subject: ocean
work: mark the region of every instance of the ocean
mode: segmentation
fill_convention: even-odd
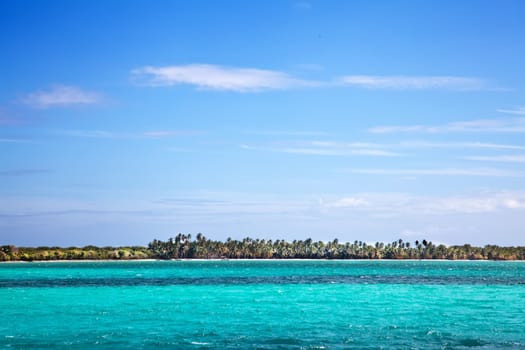
[[[449,261],[410,261],[272,260],[230,261],[156,261],[9,263],[0,264],[0,349],[261,349],[525,349],[525,262]]]

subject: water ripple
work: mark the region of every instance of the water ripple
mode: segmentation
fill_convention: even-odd
[[[232,285],[285,284],[401,284],[452,285],[525,285],[525,278],[515,277],[482,277],[460,276],[379,276],[375,275],[365,276],[354,276],[342,275],[340,276],[260,276],[238,277],[174,277],[152,278],[135,277],[131,278],[65,278],[43,279],[0,279],[0,288],[29,287],[108,287],[131,286],[161,286],[184,285]]]

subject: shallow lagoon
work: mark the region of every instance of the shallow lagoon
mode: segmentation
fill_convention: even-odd
[[[0,348],[108,348],[171,348],[178,349],[243,348],[256,349],[421,348],[478,348],[483,349],[504,348],[525,349],[525,262],[410,261],[179,261],[20,263],[0,264]]]

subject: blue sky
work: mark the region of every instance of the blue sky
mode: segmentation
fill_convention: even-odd
[[[164,239],[180,232],[204,234],[215,239],[250,237],[354,241],[430,240],[436,243],[525,245],[525,197],[525,31],[523,1],[273,1],[1,1],[0,14],[0,243],[27,245],[145,244],[155,238]]]

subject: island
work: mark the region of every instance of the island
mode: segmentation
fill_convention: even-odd
[[[411,243],[399,239],[389,243],[378,242],[371,244],[361,241],[341,242],[337,239],[326,242],[308,239],[289,242],[281,239],[273,240],[246,238],[239,240],[229,238],[225,241],[212,240],[199,233],[194,239],[191,234],[179,234],[165,241],[155,239],[146,246],[99,247],[91,245],[80,247],[17,247],[13,245],[0,245],[0,261],[41,261],[64,260],[124,260],[157,259],[161,260],[176,259],[436,259],[459,260],[525,260],[525,246],[510,246],[486,245],[482,247],[471,246],[470,244],[446,246],[442,244],[436,245],[425,239]]]

